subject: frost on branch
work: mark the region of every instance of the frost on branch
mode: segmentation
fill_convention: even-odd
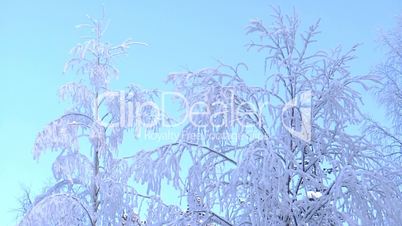
[[[34,158],[38,158],[43,150],[50,149],[55,151],[58,150],[63,150],[61,151],[67,150],[73,152],[78,150],[78,142],[77,138],[78,134],[78,126],[74,124],[77,122],[73,119],[70,119],[70,117],[63,117],[51,123],[41,132],[37,135],[33,150]]]
[[[134,44],[140,44],[145,45],[144,43],[134,42],[130,40],[127,40],[118,45],[113,45],[109,43],[101,41],[106,30],[107,26],[107,21],[103,17],[100,21],[91,17],[88,17],[91,23],[79,26],[79,28],[84,27],[89,28],[94,37],[82,43],[76,45],[71,51],[73,58],[66,63],[64,71],[67,71],[71,69],[75,69],[77,73],[87,76],[91,86],[97,91],[101,89],[106,89],[111,79],[118,77],[118,70],[113,65],[113,59],[117,56],[126,54],[129,47]]]
[[[62,100],[68,99],[67,98],[67,97],[71,98],[72,102],[76,104],[72,110],[72,111],[77,112],[82,112],[86,115],[93,115],[92,108],[93,110],[92,101],[93,101],[95,97],[95,93],[92,91],[85,85],[81,83],[72,82],[64,85],[60,88],[59,93],[60,96]]]

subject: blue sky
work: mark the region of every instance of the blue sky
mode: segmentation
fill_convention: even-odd
[[[76,43],[81,41],[82,32],[74,28],[76,24],[86,23],[86,14],[96,16],[100,15],[104,3],[107,16],[111,22],[106,38],[110,42],[117,43],[131,37],[136,41],[148,42],[149,47],[135,46],[129,51],[129,55],[117,61],[117,66],[121,72],[120,79],[112,85],[118,89],[130,83],[137,83],[147,88],[169,89],[162,83],[169,72],[191,69],[196,70],[203,67],[216,66],[216,60],[220,60],[228,64],[243,62],[249,65],[250,69],[245,75],[245,79],[252,84],[259,84],[263,78],[263,55],[247,51],[244,46],[252,37],[246,36],[244,28],[251,19],[259,18],[269,23],[270,5],[278,5],[286,12],[291,12],[294,7],[301,18],[303,29],[321,17],[321,33],[318,37],[317,47],[324,49],[334,48],[341,43],[346,49],[357,43],[362,43],[357,52],[358,57],[351,65],[352,73],[363,74],[368,73],[371,67],[382,60],[383,53],[376,40],[380,29],[387,29],[395,25],[395,16],[401,13],[402,2],[397,0],[371,1],[357,0],[325,1],[315,0],[293,1],[288,0],[274,1],[231,1],[227,0],[217,1],[210,0],[202,1],[112,1],[44,1],[0,0],[0,76],[1,80],[0,99],[0,148],[2,152],[0,159],[0,225],[15,225],[15,212],[11,211],[18,206],[16,200],[21,194],[20,184],[30,186],[34,192],[38,192],[51,175],[50,166],[55,153],[45,155],[38,162],[33,160],[31,152],[36,134],[49,122],[61,115],[67,105],[59,100],[57,94],[58,87],[68,81],[74,80],[74,76],[62,74],[64,62],[69,58],[69,51]],[[379,119],[386,121],[380,114],[375,114],[377,107],[371,95],[366,95],[367,104],[365,110]]]

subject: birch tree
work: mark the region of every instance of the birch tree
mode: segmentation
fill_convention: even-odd
[[[402,58],[402,46],[401,48],[402,40],[401,32],[402,28],[402,18],[398,16],[397,24],[395,28],[387,32],[383,32],[380,37],[381,44],[386,52],[386,56],[382,63],[378,65],[373,72],[373,74],[377,74],[381,79],[381,84],[375,87],[375,94],[380,104],[384,106],[387,117],[390,119],[388,127],[379,123],[374,122],[367,128],[375,137],[375,139],[384,141],[383,146],[384,150],[398,158],[400,158],[400,153],[402,149],[402,139],[401,135],[402,131],[402,77],[401,79],[402,72],[401,68]]]
[[[371,142],[368,135],[351,129],[365,122],[360,109],[362,102],[357,86],[368,89],[370,84],[377,81],[376,77],[368,75],[360,76],[351,73],[348,64],[354,59],[357,46],[344,50],[340,46],[328,51],[320,50],[315,43],[319,32],[319,22],[309,26],[305,32],[300,32],[300,21],[296,15],[287,16],[276,9],[269,26],[258,20],[251,21],[246,31],[257,39],[249,44],[249,49],[256,50],[265,54],[265,83],[260,86],[248,86],[240,74],[247,68],[244,64],[233,66],[222,64],[217,67],[171,74],[168,79],[185,98],[179,98],[184,110],[188,105],[197,110],[197,114],[189,114],[189,123],[184,126],[178,141],[151,152],[138,154],[138,159],[147,154],[152,156],[153,161],[147,165],[136,165],[147,169],[151,165],[157,165],[154,171],[143,174],[144,170],[134,171],[148,185],[157,178],[173,180],[173,184],[187,198],[189,214],[185,222],[193,225],[210,222],[219,217],[221,225],[342,225],[396,225],[402,220],[399,210],[402,205],[399,180],[401,170],[385,159],[381,149]],[[190,156],[191,164],[185,177],[175,171],[175,165],[187,160],[182,156]],[[180,180],[186,181],[180,186]]]
[[[146,125],[145,129],[155,131],[160,125],[160,120],[163,116],[153,108],[143,103],[153,100],[158,92],[153,90],[144,90],[135,85],[131,85],[123,92],[117,92],[109,89],[109,83],[118,76],[118,71],[113,65],[116,58],[127,53],[130,46],[146,44],[127,40],[118,45],[114,45],[103,41],[103,35],[106,30],[107,22],[104,17],[99,20],[89,17],[89,23],[77,26],[89,30],[91,36],[72,49],[72,58],[65,64],[65,72],[74,71],[79,77],[78,81],[65,84],[60,89],[60,96],[63,100],[68,98],[72,105],[62,116],[51,122],[37,135],[33,150],[34,159],[38,159],[47,149],[59,153],[52,165],[52,169],[55,183],[49,187],[31,203],[30,208],[25,208],[25,214],[19,225],[146,225],[146,219],[141,219],[138,208],[144,200],[149,204],[149,215],[163,211],[164,215],[157,219],[162,220],[171,214],[163,209],[170,210],[170,207],[161,204],[158,198],[139,194],[129,181],[132,176],[134,169],[128,160],[118,157],[118,149],[123,140],[125,133],[129,130],[138,131]],[[135,109],[121,109],[121,102],[130,106],[140,106]]]

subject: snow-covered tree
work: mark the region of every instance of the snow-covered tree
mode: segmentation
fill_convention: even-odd
[[[177,98],[188,113],[189,123],[184,126],[178,141],[151,152],[139,152],[137,160],[146,155],[152,160],[147,165],[137,164],[134,173],[146,183],[154,185],[149,189],[155,188],[154,181],[171,180],[187,199],[190,218],[185,221],[192,225],[202,222],[218,222],[223,225],[342,225],[397,225],[402,219],[400,212],[402,205],[399,180],[401,173],[399,169],[383,158],[382,150],[353,128],[365,121],[360,111],[361,95],[358,91],[358,85],[366,89],[376,78],[372,76],[359,76],[351,74],[347,65],[354,57],[356,46],[343,52],[341,46],[329,51],[319,50],[313,44],[318,33],[318,22],[309,27],[306,32],[299,32],[299,21],[297,15],[285,16],[276,9],[272,22],[268,27],[258,20],[251,21],[246,33],[257,35],[258,41],[251,42],[249,48],[265,53],[265,83],[258,87],[248,86],[241,76],[244,63],[234,67],[223,64],[216,68],[208,68],[194,72],[172,73],[168,79],[185,98]],[[177,165],[189,165],[188,172],[184,176],[177,171]],[[158,166],[152,171],[146,171],[151,165]]]
[[[397,21],[397,26],[389,32],[383,32],[380,40],[386,51],[386,57],[383,63],[376,67],[373,73],[378,75],[381,79],[381,85],[377,86],[375,90],[375,94],[381,104],[385,107],[387,115],[390,120],[389,128],[374,122],[368,127],[369,131],[375,136],[375,139],[383,141],[382,145],[385,150],[397,158],[401,158],[402,144],[402,32],[402,17],[399,17]]]
[[[386,52],[385,58],[382,63],[376,66],[372,73],[377,75],[380,79],[380,84],[374,87],[374,93],[380,104],[385,107],[386,121],[377,122],[371,119],[368,120],[365,133],[370,135],[373,143],[377,145],[377,149],[381,150],[382,160],[387,167],[391,170],[390,176],[393,180],[395,184],[399,189],[399,200],[401,199],[402,187],[402,106],[402,21],[402,17],[398,17],[396,27],[387,32],[381,32],[380,41]]]
[[[251,21],[246,32],[258,37],[248,46],[265,54],[264,85],[249,86],[241,75],[248,67],[244,64],[232,66],[221,63],[218,67],[169,74],[168,81],[176,88],[174,93],[187,121],[168,129],[172,132],[179,131],[180,135],[176,141],[152,150],[137,150],[132,156],[119,158],[118,150],[127,129],[157,131],[168,117],[151,103],[159,92],[142,90],[132,85],[122,94],[114,95],[109,88],[109,82],[118,72],[112,65],[114,57],[125,53],[130,45],[139,43],[128,41],[116,46],[103,42],[104,21],[91,19],[91,24],[83,26],[92,29],[94,37],[73,49],[73,58],[66,64],[66,70],[74,69],[84,76],[78,82],[64,85],[61,89],[61,96],[71,98],[74,107],[39,133],[34,148],[34,155],[36,159],[46,150],[53,150],[60,153],[53,165],[53,172],[56,182],[30,204],[21,225],[278,225],[397,225],[402,219],[399,211],[402,206],[400,184],[401,171],[383,156],[381,148],[353,129],[365,120],[360,110],[361,98],[357,86],[367,87],[375,77],[352,75],[347,65],[354,57],[355,46],[343,52],[341,46],[329,51],[319,50],[315,45],[319,22],[312,25],[304,32],[299,31],[300,22],[296,15],[285,16],[278,10],[274,10],[273,22],[268,26],[258,20]],[[164,205],[163,190],[167,185],[179,191],[182,204]],[[139,184],[146,185],[147,194],[140,194],[135,187]],[[121,102],[134,107],[122,109]],[[183,204],[188,206],[186,210],[180,209]],[[146,208],[140,209],[143,201]]]
[[[122,142],[126,130],[138,131],[144,126],[149,130],[157,130],[163,117],[161,113],[151,106],[143,104],[153,100],[158,92],[143,90],[134,85],[130,85],[125,92],[113,92],[109,87],[109,82],[118,75],[118,71],[113,65],[115,58],[126,53],[129,47],[134,44],[144,44],[128,40],[118,45],[112,45],[102,40],[107,23],[106,19],[97,20],[89,17],[90,23],[78,26],[90,29],[91,37],[71,50],[73,57],[65,64],[65,71],[75,70],[80,77],[78,81],[63,85],[60,89],[60,95],[62,99],[69,98],[72,104],[71,108],[59,118],[48,124],[44,130],[37,135],[33,150],[34,159],[37,159],[48,149],[59,153],[52,165],[55,184],[46,188],[44,193],[38,196],[28,207],[24,207],[25,214],[20,225],[141,225],[146,224],[146,219],[140,219],[138,208],[144,200],[151,206],[149,214],[156,213],[164,213],[164,217],[169,217],[169,212],[161,209],[171,210],[168,206],[162,205],[157,197],[140,195],[131,185],[129,181],[133,173],[133,167],[125,158],[118,158],[118,148]],[[122,103],[135,109],[122,109]]]

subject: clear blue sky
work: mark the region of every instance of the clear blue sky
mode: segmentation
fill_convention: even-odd
[[[150,47],[135,47],[130,50],[129,56],[118,61],[121,77],[113,86],[120,88],[132,82],[140,83],[143,87],[164,89],[163,82],[169,72],[190,69],[196,70],[203,67],[215,66],[217,58],[229,64],[246,63],[252,68],[245,76],[250,83],[258,84],[263,78],[263,59],[261,55],[246,51],[244,45],[252,38],[245,35],[244,29],[250,19],[259,18],[269,22],[270,5],[278,5],[286,12],[290,12],[294,6],[302,21],[302,27],[306,27],[317,19],[321,17],[321,33],[318,44],[321,49],[329,49],[341,44],[346,48],[356,43],[363,43],[357,53],[358,57],[351,66],[352,73],[365,74],[384,56],[376,41],[379,29],[392,27],[395,23],[395,16],[401,13],[402,4],[401,0],[365,1],[361,0],[355,1],[346,0],[336,1],[309,0],[297,1],[284,0],[272,1],[231,1],[227,0],[217,1],[212,0],[202,1],[142,1],[127,0],[123,1],[104,1],[106,12],[111,22],[106,38],[115,43],[130,37],[137,41],[147,42]],[[32,187],[33,191],[38,192],[51,176],[50,165],[54,154],[47,154],[37,162],[33,160],[31,152],[36,134],[49,122],[62,114],[66,105],[60,102],[57,95],[58,87],[67,81],[73,80],[74,76],[62,76],[63,65],[69,56],[69,51],[80,39],[82,32],[74,28],[75,25],[86,22],[86,14],[97,16],[101,13],[102,1],[81,1],[77,0],[59,1],[44,1],[0,0],[0,105],[0,181],[0,225],[15,225],[15,213],[11,210],[17,207],[16,198],[21,195],[20,184]],[[377,108],[371,101],[365,108],[373,113]],[[367,101],[372,98],[366,95]]]

